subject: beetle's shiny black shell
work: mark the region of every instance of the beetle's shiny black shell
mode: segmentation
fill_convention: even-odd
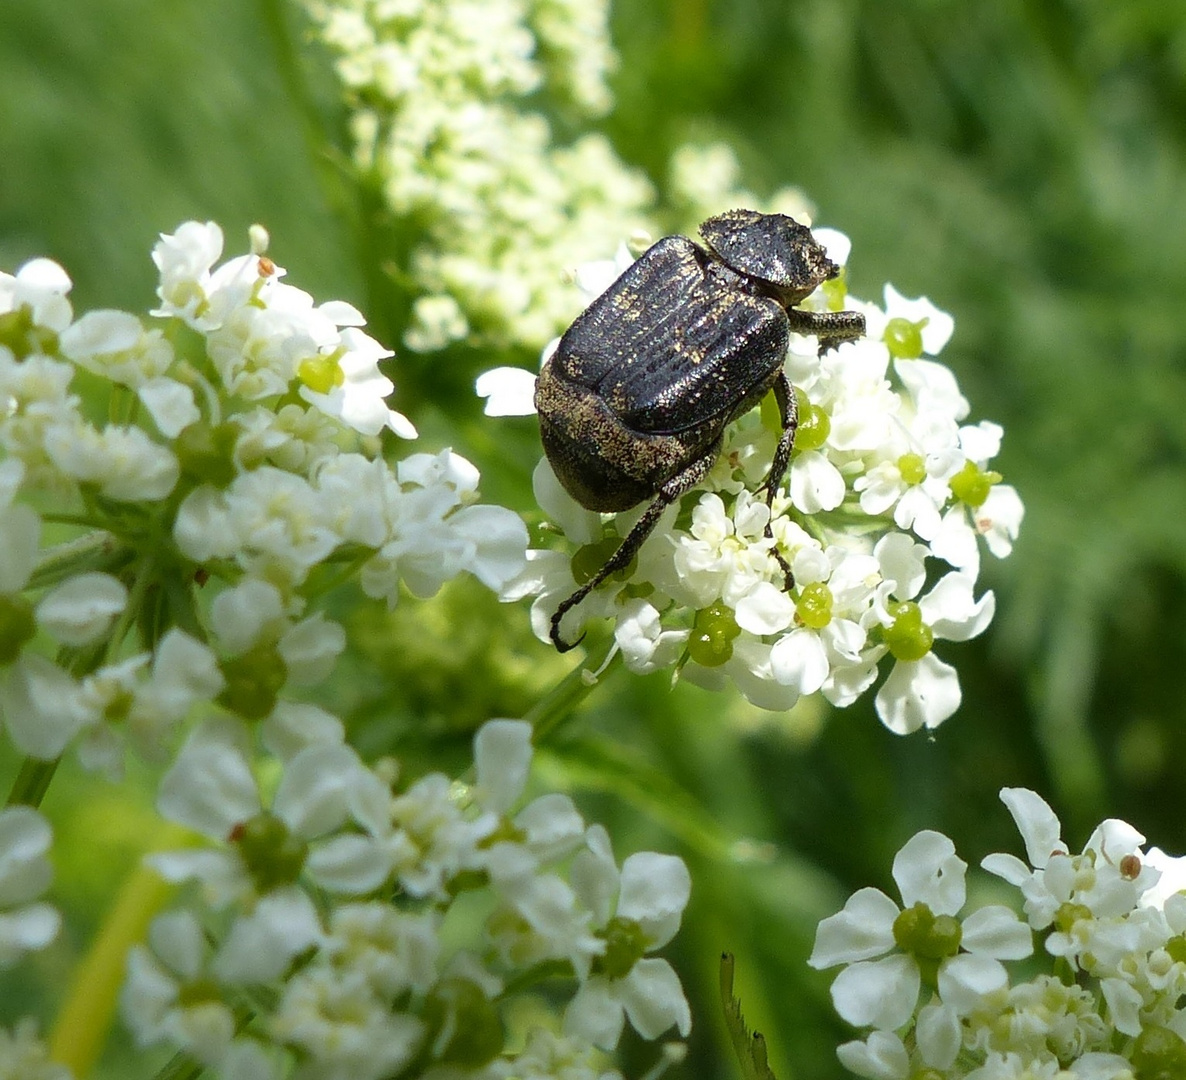
[[[676,434],[719,417],[722,425],[769,387],[779,371],[788,345],[788,319],[782,306],[773,299],[748,292],[742,279],[689,239],[671,235],[654,244],[578,317],[563,336],[551,361],[557,377],[593,392],[629,429],[642,434]]]

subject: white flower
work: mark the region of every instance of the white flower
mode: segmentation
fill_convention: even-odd
[[[865,887],[852,896],[841,912],[821,922],[809,965],[820,969],[847,963],[832,985],[832,999],[839,1014],[850,1023],[890,1032],[904,1024],[914,1012],[921,984],[919,963],[911,949],[923,949],[922,956],[937,955],[939,999],[962,1015],[972,1010],[985,996],[1007,987],[1007,974],[1000,960],[1025,958],[1033,951],[1029,930],[1009,909],[995,906],[980,908],[959,924],[954,917],[966,902],[965,863],[957,857],[950,839],[930,830],[916,834],[896,855],[892,872],[903,899],[902,909],[880,890]]]
[[[374,1080],[395,1075],[410,1061],[425,1036],[425,1025],[419,1018],[394,1010],[362,980],[348,977],[316,964],[289,978],[266,1028],[273,1039],[298,1049],[311,1067],[309,1075]]]
[[[25,652],[10,668],[0,674],[0,707],[10,738],[21,752],[42,760],[51,760],[61,755],[72,739],[92,718],[82,699],[79,684],[62,668],[40,655]]]
[[[99,429],[74,418],[67,418],[48,427],[44,435],[46,453],[62,473],[81,483],[95,484],[106,497],[123,502],[156,501],[164,499],[173,489],[179,476],[179,463],[171,451],[155,442],[138,427],[112,425]]]
[[[1055,928],[1046,938],[1046,949],[1075,963],[1086,953],[1111,954],[1108,938],[1113,929],[1112,920],[1129,916],[1137,907],[1143,894],[1157,884],[1161,872],[1142,858],[1143,836],[1125,822],[1110,818],[1097,827],[1079,856],[1071,856],[1061,838],[1059,822],[1052,809],[1035,793],[1026,789],[1005,788],[1000,792],[1025,842],[1029,865],[1009,854],[993,854],[982,860],[982,867],[1019,888],[1025,898],[1025,912],[1033,929],[1041,931],[1050,927],[1060,911],[1075,913],[1073,921]]]
[[[927,651],[913,659],[911,654],[918,648],[916,635],[911,634],[909,639],[903,638],[903,653],[878,693],[875,702],[878,714],[887,727],[899,734],[906,734],[924,727],[933,728],[952,715],[959,706],[961,694],[955,669]],[[973,597],[974,578],[954,571],[938,581],[929,593],[919,599],[916,608],[900,604],[893,612],[880,601],[870,612],[890,633],[892,640],[898,627],[909,633],[913,626],[909,621],[917,618],[919,626],[933,640],[966,641],[982,633],[995,614],[995,596],[990,590],[977,600]],[[914,594],[911,586],[887,582],[879,592],[879,600],[885,602],[891,594],[906,599]]]
[[[208,973],[209,951],[200,925],[191,912],[175,911],[156,917],[149,928],[148,947],[134,946],[128,956],[128,968],[120,999],[122,1013],[139,1045],[146,1046],[164,1042],[181,1047],[206,1064],[217,1064],[229,1046],[235,1031],[235,1017],[229,1004],[212,995],[200,985]],[[206,992],[189,996],[184,993],[187,986],[201,987]]]
[[[78,746],[78,757],[84,768],[102,772],[114,781],[121,778],[128,744],[149,759],[160,759],[176,728],[198,704],[213,701],[226,683],[216,657],[207,646],[174,627],[163,636],[153,654],[140,654],[115,664],[102,667],[84,679],[78,691],[79,703],[87,722]]]
[[[683,1037],[691,1030],[691,1015],[677,975],[665,960],[640,955],[662,947],[676,934],[692,885],[685,864],[679,858],[646,852],[628,856],[619,874],[605,832],[599,826],[589,829],[586,849],[575,858],[572,871],[573,885],[607,935],[607,949],[602,969],[585,979],[565,1012],[565,1033],[576,1034],[607,1050],[616,1047],[626,1017],[643,1038],[656,1039],[674,1024]]]
[[[58,911],[48,903],[36,902],[49,885],[52,875],[48,854],[52,839],[50,826],[37,810],[24,806],[10,806],[0,811],[0,905],[4,910],[0,912],[0,967],[9,967],[28,952],[43,948],[56,937],[62,920]]]
[[[369,806],[379,782],[361,763],[354,751],[341,744],[313,743],[288,760],[268,814],[264,818],[260,794],[250,766],[242,727],[222,721],[205,723],[194,731],[159,786],[158,809],[165,818],[185,825],[225,847],[194,849],[151,856],[149,861],[168,881],[198,879],[211,903],[219,906],[288,885],[302,869],[323,887],[335,891],[339,884],[335,876],[334,835],[350,821],[362,823],[370,820]],[[236,844],[255,821],[273,830],[277,845],[287,832],[298,844],[313,842],[312,850],[287,867],[287,879],[276,876],[264,853]],[[291,956],[306,946],[297,940]]]
[[[14,276],[0,271],[0,314],[28,308],[35,325],[60,333],[66,330],[72,319],[72,308],[66,296],[73,287],[68,275],[57,263],[45,258],[36,258],[22,265]]]
[[[73,1075],[68,1067],[50,1060],[48,1049],[37,1036],[35,1021],[30,1016],[17,1021],[11,1031],[0,1026],[0,1073],[15,1080],[73,1080]]]
[[[102,639],[127,603],[127,589],[119,580],[105,573],[87,572],[70,577],[55,588],[42,599],[36,610],[38,622],[62,644],[76,646],[86,645]]]
[[[384,399],[394,390],[394,384],[377,370],[379,361],[394,354],[354,327],[346,327],[341,331],[337,362],[342,379],[341,384],[335,384],[327,393],[319,392],[305,382],[300,388],[300,395],[328,415],[340,418],[346,425],[366,435],[377,435],[385,426],[404,439],[416,438],[416,429],[406,417],[387,406]]]
[[[157,292],[163,306],[151,313],[155,315],[181,317],[198,329],[204,328],[202,317],[210,310],[207,292],[210,282],[210,270],[221,254],[223,245],[222,229],[213,222],[202,223],[191,221],[180,225],[175,234],[162,234],[151,255],[160,273],[160,283]]]
[[[146,331],[137,316],[122,311],[100,310],[86,313],[62,334],[60,345],[63,353],[80,366],[114,382],[133,388],[163,435],[171,439],[200,416],[191,387],[165,375],[174,361],[173,349],[160,330]]]

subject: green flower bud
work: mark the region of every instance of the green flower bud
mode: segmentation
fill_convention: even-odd
[[[687,649],[689,657],[701,666],[710,667],[720,666],[731,658],[733,651],[732,641],[740,634],[740,628],[736,622],[732,609],[721,603],[716,603],[707,608],[699,610],[696,614]]]
[[[1055,913],[1053,924],[1056,930],[1062,933],[1070,933],[1075,923],[1081,920],[1091,920],[1093,916],[1092,910],[1085,905],[1067,902],[1060,905]]]
[[[1144,1027],[1136,1038],[1133,1046],[1131,1060],[1136,1080],[1179,1080],[1186,1075],[1186,1044],[1180,1036],[1168,1028],[1159,1026]]]
[[[234,479],[237,473],[234,457],[235,447],[240,431],[237,425],[226,423],[213,426],[202,419],[186,427],[178,436],[175,443],[175,450],[183,473],[199,483],[208,483],[218,488],[226,488]]]
[[[0,665],[6,665],[15,661],[26,643],[34,636],[36,629],[33,605],[24,597],[19,595],[0,595]]]
[[[574,554],[571,561],[571,568],[575,583],[581,586],[591,580],[620,547],[621,539],[615,536],[605,536],[601,540],[580,547]],[[629,578],[636,568],[638,558],[633,558],[625,568],[610,575],[610,580],[623,581]]]
[[[227,683],[218,700],[223,706],[249,720],[262,720],[270,714],[275,706],[278,694],[287,679],[287,668],[275,645],[260,644],[240,656],[224,659],[219,666]]]
[[[796,615],[803,625],[813,629],[820,629],[829,624],[832,618],[833,596],[827,584],[823,582],[815,582],[803,587],[800,597],[796,604]]]
[[[305,359],[298,367],[297,374],[302,383],[315,393],[327,394],[334,388],[343,384],[346,379],[340,363],[341,351],[336,351],[332,353],[319,355]]]
[[[889,320],[884,331],[883,338],[892,356],[897,359],[910,359],[922,357],[923,352],[923,344],[921,332],[929,320],[924,319],[917,323],[898,317]]]
[[[603,935],[607,943],[606,953],[595,961],[595,970],[612,979],[621,978],[628,974],[645,953],[647,943],[641,926],[636,920],[619,917],[615,917],[609,922]]]
[[[296,881],[304,865],[308,850],[307,842],[292,834],[284,822],[270,812],[262,811],[236,828],[229,839],[236,845],[258,892],[265,893]]]
[[[994,471],[984,471],[969,460],[961,470],[950,479],[949,486],[956,499],[972,507],[979,507],[985,502],[993,486],[1003,479],[1002,475]]]
[[[920,455],[915,453],[905,453],[898,459],[897,466],[903,482],[910,485],[920,484],[926,477],[925,459]]]
[[[423,1018],[429,1029],[428,1044],[434,1048],[433,1060],[467,1069],[477,1069],[489,1063],[503,1050],[505,1039],[500,1016],[496,1007],[473,981],[458,976],[440,980],[425,1000]]]
[[[933,631],[923,622],[919,606],[913,602],[903,602],[890,608],[890,613],[895,617],[892,625],[883,630],[883,638],[895,659],[906,661],[915,661],[920,659],[930,651],[934,638]]]
[[[9,348],[17,360],[22,360],[33,354],[56,355],[58,350],[58,335],[50,329],[38,326],[34,323],[32,309],[26,304],[15,310],[0,314],[0,345]]]
[[[958,919],[948,915],[936,916],[926,904],[918,902],[900,913],[894,921],[893,930],[895,942],[902,950],[919,959],[940,961],[958,953],[962,938],[962,928]]]
[[[1176,963],[1181,963],[1186,962],[1186,935],[1179,934],[1169,939],[1166,943],[1164,947],[1171,959]]]
[[[830,417],[822,407],[807,402],[804,395],[799,399],[806,404],[800,413],[795,442],[796,450],[817,450],[825,444],[830,434]]]

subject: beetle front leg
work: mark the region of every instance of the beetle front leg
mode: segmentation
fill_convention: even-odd
[[[552,617],[550,627],[550,638],[559,652],[566,652],[578,645],[585,635],[570,643],[566,643],[559,634],[562,617],[612,574],[627,567],[657,524],[664,510],[688,491],[704,480],[721,450],[718,442],[705,454],[660,487],[656,497],[613,554],[592,578],[561,603]]]
[[[766,489],[766,500],[772,514],[765,527],[764,535],[773,541],[772,521],[774,497],[786,474],[795,440],[798,422],[798,410],[796,394],[784,371],[780,371],[773,389],[780,412],[782,432],[772,460],[771,468],[764,485]],[[770,550],[784,574],[784,589],[788,591],[793,588],[794,580],[791,568],[775,544]]]
[[[791,308],[786,311],[791,330],[800,334],[816,336],[819,344],[818,351],[820,356],[844,343],[864,336],[866,332],[866,323],[863,315],[853,311],[820,312]]]

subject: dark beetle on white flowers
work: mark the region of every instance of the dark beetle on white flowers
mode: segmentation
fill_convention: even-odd
[[[611,557],[559,607],[551,621],[551,639],[561,652],[573,647],[560,634],[561,618],[610,575],[627,568],[666,507],[704,479],[720,453],[725,425],[755,406],[772,388],[781,412],[782,432],[764,488],[770,503],[786,472],[797,426],[796,397],[783,369],[790,331],[818,336],[820,353],[865,334],[865,318],[855,311],[813,312],[794,307],[840,271],[806,227],[785,215],[737,209],[706,220],[699,228],[706,248],[683,236],[668,236],[655,243],[573,322],[542,369],[534,395],[545,453],[562,485],[577,502],[593,511],[617,512],[654,500]],[[790,587],[790,569],[776,552]]]

